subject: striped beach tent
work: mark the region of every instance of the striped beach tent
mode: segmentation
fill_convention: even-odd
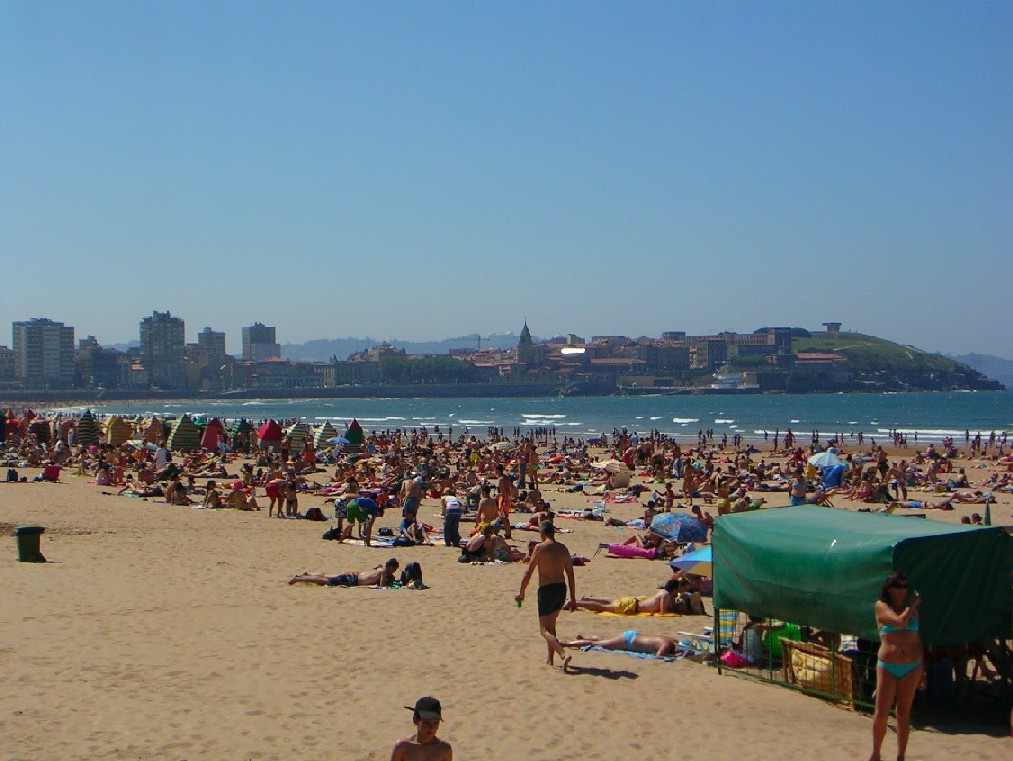
[[[315,449],[329,448],[328,439],[334,438],[338,436],[338,432],[331,423],[328,421],[316,428],[314,434],[313,442]]]
[[[305,447],[307,440],[312,441],[312,432],[308,425],[298,422],[289,426],[285,433],[289,438],[289,449],[290,455],[294,457],[299,455]]]
[[[182,418],[175,424],[168,440],[168,448],[173,451],[178,451],[189,452],[199,450],[200,442],[200,432],[189,416],[184,414]]]
[[[105,421],[104,425],[106,438],[107,443],[113,446],[119,446],[131,438],[133,433],[133,426],[118,415],[113,415]]]
[[[234,436],[239,435],[249,435],[252,431],[252,424],[245,418],[241,418],[240,420],[232,422],[227,428],[228,432]]]
[[[86,410],[77,423],[77,433],[76,444],[90,446],[98,443],[100,436],[99,426],[90,410]]]
[[[51,422],[47,419],[41,417],[37,417],[28,424],[27,430],[29,434],[34,435],[37,441],[42,444],[49,444],[52,439],[52,435]]]

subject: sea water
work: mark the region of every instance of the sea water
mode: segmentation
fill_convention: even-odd
[[[559,436],[587,437],[620,429],[643,433],[655,430],[684,439],[695,439],[700,430],[712,430],[717,437],[740,434],[749,441],[789,429],[804,437],[816,430],[823,439],[838,433],[886,439],[894,429],[917,441],[937,441],[947,435],[963,441],[966,432],[987,436],[992,432],[1013,431],[1013,392],[939,392],[935,393],[709,395],[515,398],[281,399],[237,401],[113,402],[89,407],[97,414],[180,416],[186,413],[256,421],[271,418],[281,420],[298,419],[314,425],[329,421],[339,429],[355,417],[367,432],[439,426],[442,433],[485,435],[490,427],[503,428],[508,435],[519,427],[524,433],[537,428],[554,429]],[[80,413],[86,408],[78,407],[53,410]]]

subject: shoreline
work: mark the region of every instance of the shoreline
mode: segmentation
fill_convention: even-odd
[[[444,384],[400,386],[352,386],[298,389],[251,389],[229,392],[212,392],[180,395],[177,391],[158,392],[148,391],[97,390],[90,393],[79,390],[41,392],[33,391],[0,391],[0,407],[37,406],[80,406],[113,402],[209,403],[239,401],[261,401],[295,399],[345,399],[349,400],[475,398],[501,399],[524,398],[595,398],[709,396],[787,396],[808,397],[820,395],[859,395],[863,396],[958,393],[981,394],[1004,394],[1012,392],[1006,389],[889,390],[877,389],[824,390],[801,392],[788,392],[779,390],[706,388],[622,390],[614,387],[597,393],[568,393],[563,383],[540,384]]]

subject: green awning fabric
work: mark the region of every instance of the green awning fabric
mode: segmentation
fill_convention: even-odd
[[[894,570],[906,572],[911,587],[922,594],[920,613],[922,640],[929,645],[972,643],[1010,636],[1013,625],[1013,548],[1010,537],[1002,527],[978,527],[894,515],[802,506],[719,516],[715,521],[713,536],[714,607],[780,619],[833,632],[877,639],[873,610],[884,577]]]

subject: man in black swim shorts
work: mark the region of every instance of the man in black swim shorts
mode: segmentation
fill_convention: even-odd
[[[542,541],[534,547],[520,586],[520,592],[515,598],[519,604],[523,601],[526,589],[536,567],[539,575],[538,600],[538,616],[540,631],[547,644],[548,652],[547,665],[554,665],[554,659],[557,654],[563,659],[563,668],[565,672],[572,657],[565,652],[556,637],[556,623],[560,610],[564,607],[571,611],[576,609],[574,572],[570,554],[566,546],[554,540],[555,529],[551,521],[543,521],[539,527]],[[569,586],[569,600],[567,603],[567,586]]]
[[[383,566],[377,565],[372,571],[352,571],[335,575],[319,572],[314,573],[306,572],[296,575],[289,580],[288,584],[305,583],[323,586],[338,586],[345,587],[368,586],[391,586],[394,581],[394,575],[399,567],[399,562],[394,558],[390,558]]]

